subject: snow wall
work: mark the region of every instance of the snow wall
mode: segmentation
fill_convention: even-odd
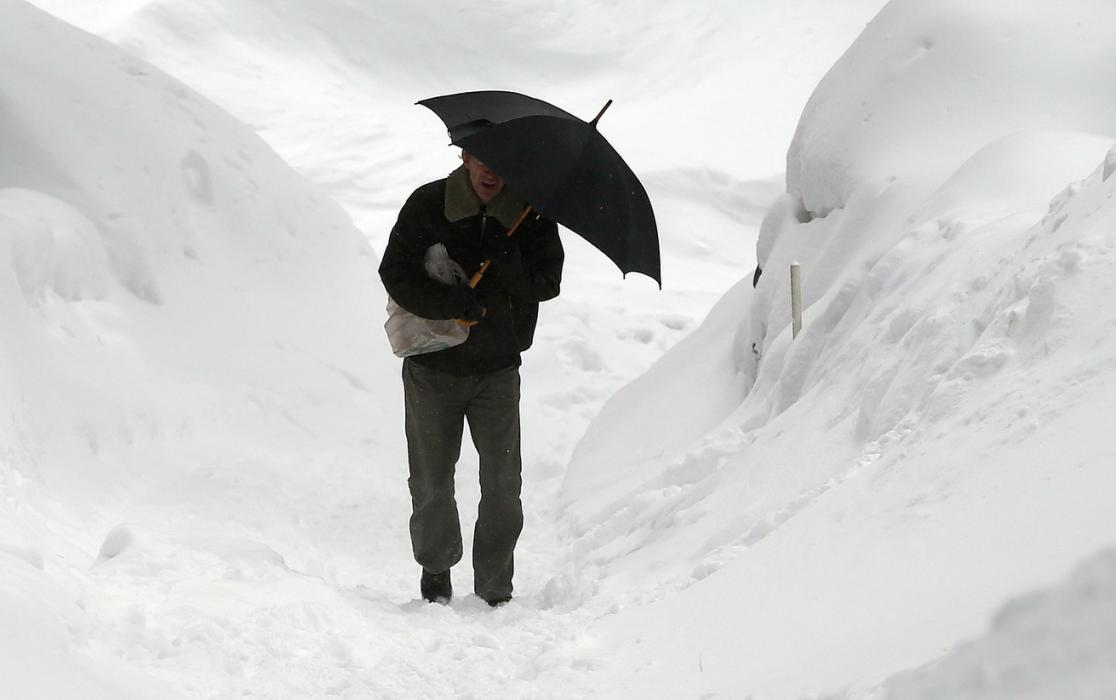
[[[1112,542],[1116,449],[1105,419],[1115,408],[1116,357],[1113,252],[1116,247],[1116,92],[1116,48],[1109,37],[1116,10],[1110,3],[1081,0],[1067,4],[896,0],[887,5],[821,82],[804,110],[788,154],[787,192],[771,204],[757,249],[765,271],[755,291],[747,278],[729,292],[698,330],[609,402],[577,448],[564,488],[582,576],[627,581],[629,600],[653,606],[653,614],[618,614],[610,641],[622,649],[617,658],[640,678],[627,692],[697,689],[789,697],[844,688],[854,697],[897,670],[925,663],[963,639],[976,636],[1005,599],[1059,579],[1081,560]],[[798,262],[804,278],[805,330],[792,340],[788,268]],[[694,658],[676,668],[653,663],[672,648]],[[1081,677],[1086,676],[1095,653],[1079,655]]]

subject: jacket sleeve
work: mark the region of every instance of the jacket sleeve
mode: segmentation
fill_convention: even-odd
[[[379,268],[379,274],[387,292],[396,303],[411,313],[422,318],[437,320],[450,318],[444,310],[450,288],[432,279],[427,275],[424,264],[426,251],[434,242],[423,220],[429,213],[423,211],[423,198],[417,190],[405,203],[391,232]]]
[[[555,223],[546,219],[540,219],[531,230],[524,232],[525,238],[519,246],[521,262],[521,267],[508,285],[509,293],[514,296],[536,302],[546,301],[559,296],[564,259],[564,252]]]

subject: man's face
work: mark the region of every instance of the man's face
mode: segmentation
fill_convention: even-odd
[[[504,181],[478,159],[464,152],[463,157],[463,163],[469,174],[471,185],[481,202],[487,205],[500,193],[504,186]]]

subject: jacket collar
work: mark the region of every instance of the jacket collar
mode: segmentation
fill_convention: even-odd
[[[482,204],[473,189],[465,166],[460,166],[447,177],[444,210],[447,220],[454,222],[481,214]],[[484,208],[489,215],[494,217],[506,228],[511,228],[527,204],[506,187]]]

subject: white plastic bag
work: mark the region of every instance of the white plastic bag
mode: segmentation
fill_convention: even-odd
[[[435,320],[420,318],[402,308],[389,295],[387,303],[388,316],[385,327],[393,352],[398,358],[438,351],[464,343],[468,336],[469,327],[454,320]],[[468,278],[461,266],[450,258],[443,244],[435,244],[427,250],[424,261],[426,272],[431,278],[448,285],[464,283]]]

